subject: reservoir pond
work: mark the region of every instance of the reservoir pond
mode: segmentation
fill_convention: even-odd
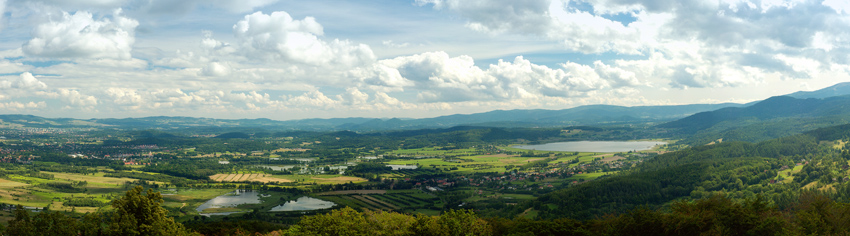
[[[260,197],[258,192],[250,190],[237,190],[232,192],[216,197],[208,201],[201,205],[196,209],[198,212],[202,212],[206,209],[211,208],[226,208],[235,207],[242,204],[256,204],[261,203]]]
[[[416,165],[385,165],[392,168],[392,170],[413,170],[418,168],[418,166]]]
[[[275,207],[269,210],[273,212],[288,211],[298,211],[315,210],[331,208],[337,204],[332,202],[310,197],[300,197],[293,201],[289,201],[281,205]]]
[[[560,142],[536,145],[521,145],[514,146],[512,147],[529,150],[550,151],[561,151],[584,152],[623,152],[648,150],[658,145],[663,145],[668,143],[661,141],[574,141],[570,142]]]

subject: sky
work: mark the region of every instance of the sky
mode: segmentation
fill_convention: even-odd
[[[336,0],[0,0],[0,113],[76,118],[114,118],[160,116],[185,116],[233,119],[246,118],[268,118],[278,120],[343,117],[418,118],[514,109],[562,109],[591,104],[634,106],[748,102],[799,91],[811,91],[850,80],[850,1],[835,0]]]

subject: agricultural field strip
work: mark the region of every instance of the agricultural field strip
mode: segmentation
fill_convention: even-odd
[[[394,205],[383,201],[371,196],[367,195],[361,195],[363,198],[368,199],[372,201],[383,205],[388,207],[392,209],[397,209],[400,208]]]
[[[387,195],[372,195],[374,196],[369,196],[384,202],[388,204],[395,209],[399,209],[404,207],[411,206],[411,204],[408,204],[404,202],[399,201],[395,199],[387,197]]]
[[[237,174],[233,173],[231,174],[230,174],[224,177],[223,181],[230,181],[234,176],[235,178],[235,175]]]
[[[4,179],[0,179],[0,188],[9,187],[14,187],[25,186],[29,185],[29,184],[13,181]]]
[[[70,173],[50,172],[42,171],[42,173],[52,174],[54,177],[54,179],[58,179],[70,181],[84,181],[92,183],[98,183],[114,185],[122,185],[126,182],[131,182],[137,180],[130,178],[122,178],[108,177],[93,175],[86,175]]]
[[[425,203],[409,198],[404,198],[403,196],[405,195],[396,194],[393,194],[389,195],[382,195],[382,197],[385,197],[401,204],[407,205],[414,206],[424,205]]]
[[[353,195],[352,197],[357,199],[361,201],[371,205],[379,209],[389,210],[391,209],[387,206],[382,205],[364,197],[363,195]]]
[[[343,202],[348,202],[358,206],[358,207],[370,209],[374,210],[379,209],[375,207],[368,204],[367,203],[346,195],[347,196],[341,196],[339,197],[345,201]]]

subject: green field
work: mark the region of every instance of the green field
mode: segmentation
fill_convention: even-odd
[[[334,202],[342,205],[360,209],[379,210],[388,210],[406,212],[414,212],[420,209],[435,209],[434,211],[438,211],[443,205],[439,198],[423,192],[420,190],[390,190],[385,193],[361,194],[329,195],[314,195],[314,197]]]

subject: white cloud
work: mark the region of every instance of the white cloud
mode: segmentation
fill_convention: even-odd
[[[562,68],[550,68],[546,66],[534,64],[520,56],[512,62],[502,61],[483,69],[475,65],[474,60],[467,56],[450,57],[446,52],[431,52],[383,60],[372,66],[353,70],[349,75],[358,78],[367,87],[376,91],[400,91],[417,92],[417,97],[424,102],[451,102],[492,100],[501,101],[542,97],[576,97],[587,96],[591,91],[628,86],[637,86],[639,82],[634,73],[599,62],[592,67],[569,62],[562,64]]]
[[[418,5],[432,5],[435,9],[453,12],[466,19],[470,29],[498,34],[537,35],[558,43],[570,50],[586,54],[609,53],[643,55],[650,58],[621,60],[602,69],[634,72],[634,76],[619,73],[614,77],[603,78],[616,84],[634,86],[637,80],[651,80],[658,84],[666,83],[675,88],[704,87],[733,87],[760,83],[767,76],[778,73],[787,78],[812,78],[827,67],[814,65],[850,64],[850,58],[845,56],[850,49],[846,39],[850,37],[850,18],[846,15],[849,5],[842,1],[751,1],[735,0],[713,1],[669,1],[641,0],[631,1],[609,0],[568,1],[562,0],[540,1],[523,1],[479,0],[471,1],[449,0],[417,0]],[[622,22],[610,16],[618,14],[633,17],[634,22]],[[792,64],[781,58],[795,58],[803,64]],[[586,4],[585,8],[578,9],[574,4]],[[599,75],[615,75],[599,70]],[[531,23],[536,27],[527,27]]]
[[[357,44],[344,40],[337,39],[330,41],[325,41],[319,38],[323,33],[323,27],[312,17],[307,17],[302,20],[295,20],[286,12],[278,11],[268,15],[261,12],[257,12],[247,15],[243,19],[233,26],[233,31],[243,52],[250,58],[259,58],[269,60],[279,60],[287,62],[314,65],[331,65],[354,66],[373,61],[375,57],[369,46],[362,44]]]
[[[0,109],[6,110],[17,111],[32,111],[32,109],[37,109],[44,108],[47,106],[45,102],[41,101],[43,102],[28,102],[24,103],[20,102],[8,102],[0,103]]]
[[[76,90],[64,89],[58,89],[57,92],[59,98],[72,105],[83,107],[91,107],[97,105],[98,103],[97,99],[93,96],[83,94]]]
[[[842,0],[825,0],[821,3],[824,5],[830,7],[836,11],[836,12],[846,14],[850,14],[850,2]]]
[[[5,27],[5,22],[6,4],[7,0],[0,0],[0,31],[2,31]]]
[[[823,77],[850,72],[850,26],[850,18],[842,1],[770,1],[540,0],[524,1],[492,0],[416,0],[416,4],[443,12],[395,12],[377,20],[369,14],[380,14],[387,9],[377,8],[354,17],[343,17],[319,8],[304,12],[305,6],[322,6],[327,2],[200,0],[174,1],[154,0],[6,0],[11,29],[4,29],[0,52],[0,100],[20,102],[0,104],[0,107],[26,107],[28,99],[35,102],[29,106],[98,110],[94,116],[158,115],[253,116],[322,116],[413,116],[519,108],[560,108],[595,103],[627,105],[681,103],[698,100],[672,100],[651,93],[679,95],[714,89],[738,91],[787,81],[796,88],[802,78],[813,88],[826,86]],[[725,96],[719,102],[742,99],[711,92],[711,96]],[[424,17],[397,22],[384,21],[408,16]],[[377,59],[370,46],[359,42],[371,43],[384,58]],[[130,17],[109,11],[122,6]],[[486,45],[508,45],[491,49]],[[399,27],[384,27],[391,22]]]
[[[20,73],[21,71],[25,71],[31,69],[31,66],[24,65],[23,63],[18,62],[14,62],[0,59],[0,74],[9,74]]]
[[[23,45],[23,52],[30,56],[60,58],[106,58],[127,59],[131,57],[132,46],[135,41],[134,32],[139,23],[135,20],[121,16],[121,10],[116,10],[113,14],[111,19],[94,19],[92,14],[84,11],[79,11],[73,14],[63,12],[59,18],[40,24],[32,31],[33,37]]]
[[[46,89],[47,85],[44,83],[35,78],[32,74],[28,72],[25,72],[20,75],[20,80],[16,81],[12,83],[12,87],[22,89],[33,90]]]
[[[525,35],[529,34],[542,36],[554,41],[558,41],[569,50],[585,53],[599,53],[611,51],[628,54],[639,54],[645,47],[644,43],[637,39],[642,39],[640,32],[634,27],[626,26],[619,22],[613,21],[594,14],[569,7],[569,1],[551,0],[518,1],[504,0],[416,0],[419,5],[433,4],[435,9],[449,10],[469,19],[467,26],[473,30],[498,34],[504,33]]]
[[[338,100],[344,104],[350,106],[358,106],[362,105],[366,103],[369,97],[369,95],[360,91],[360,90],[355,87],[351,88],[347,88],[345,93],[338,95]]]
[[[255,9],[278,2],[278,0],[177,0],[146,0],[148,4],[144,6],[149,12],[157,14],[180,14],[185,13],[199,7],[212,7],[222,9],[234,13],[241,13],[253,11]]]
[[[79,9],[80,8],[94,7],[107,8],[116,8],[126,4],[130,0],[25,0],[31,2],[41,2],[46,4],[62,6],[62,7]],[[23,1],[21,0],[11,0],[14,1]]]
[[[8,89],[4,92],[8,96],[10,92],[17,93],[12,91],[7,91],[10,89],[22,91],[18,93],[23,93],[23,91],[27,91],[42,90],[47,89],[47,85],[33,76],[30,72],[24,72],[10,80],[4,80],[0,81],[0,89]]]
[[[231,70],[229,66],[227,63],[213,62],[209,62],[201,71],[201,75],[206,76],[226,76],[230,74]]]
[[[324,93],[317,91],[311,91],[298,96],[292,96],[284,97],[285,103],[288,107],[301,108],[323,109],[327,109],[335,107],[339,102],[328,97]]]
[[[463,16],[469,18],[470,22],[466,25],[474,30],[493,32],[501,32],[510,31],[522,33],[534,33],[539,34],[545,31],[551,25],[551,21],[547,15],[548,7],[551,0],[533,0],[525,1],[503,0],[416,0],[417,4],[422,5],[433,4],[435,9],[446,9],[458,12]]]

